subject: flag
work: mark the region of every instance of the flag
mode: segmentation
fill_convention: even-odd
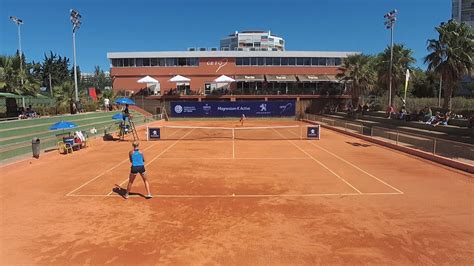
[[[96,92],[95,87],[90,87],[89,90],[89,95],[92,99],[93,101],[97,101],[97,96]]]
[[[406,102],[406,96],[408,87],[408,83],[410,78],[410,72],[408,68],[406,71],[405,87],[404,94],[404,99]]]

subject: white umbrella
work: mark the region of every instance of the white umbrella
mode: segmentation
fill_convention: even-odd
[[[160,90],[160,85],[159,81],[149,76],[145,76],[137,81],[137,83],[145,83],[147,84],[147,88],[153,89],[154,96],[155,95],[157,95]]]
[[[180,75],[177,75],[175,76],[169,80],[169,82],[176,83],[189,83],[190,81],[190,79]]]
[[[214,82],[217,83],[230,83],[235,82],[235,80],[225,75],[221,75],[221,76],[215,79]]]
[[[145,76],[145,77],[138,80],[137,83],[159,83],[159,81],[149,76]]]

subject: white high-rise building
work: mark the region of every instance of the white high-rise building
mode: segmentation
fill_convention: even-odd
[[[240,32],[236,31],[235,33],[227,36],[221,39],[220,44],[220,50],[227,51],[233,51],[237,50],[246,51],[285,51],[285,42],[283,38],[275,35],[272,35],[270,31],[244,31]]]
[[[464,22],[468,24],[472,27],[474,27],[474,0],[452,0],[452,18],[459,22]]]

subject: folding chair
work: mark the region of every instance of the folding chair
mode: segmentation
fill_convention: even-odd
[[[57,143],[58,148],[58,152],[61,154],[65,153],[63,154],[73,153],[73,149],[71,145],[67,143],[65,143],[62,141],[61,141]]]

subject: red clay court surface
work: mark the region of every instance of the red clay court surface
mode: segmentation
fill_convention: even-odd
[[[1,199],[0,264],[165,264],[178,265],[223,264],[227,265],[328,264],[474,264],[473,176],[348,136],[323,129],[321,140],[237,140],[228,139],[186,140],[198,131],[174,130],[176,140],[141,142],[141,150],[145,153],[148,174],[154,198],[149,201],[138,195],[125,200],[112,190],[117,186],[126,187],[129,170],[128,154],[131,142],[113,142],[93,141],[91,147],[67,156],[51,153],[37,160],[31,159],[1,167]],[[235,127],[237,121],[179,121],[175,122],[159,122],[155,124]],[[246,126],[304,125],[295,121],[247,120]],[[138,176],[131,191],[145,194],[143,182]],[[144,128],[138,133],[145,139]]]

